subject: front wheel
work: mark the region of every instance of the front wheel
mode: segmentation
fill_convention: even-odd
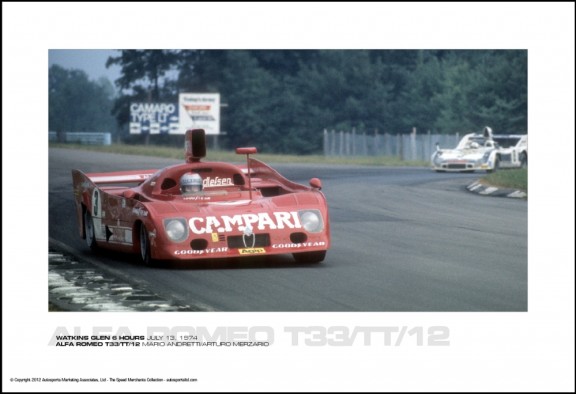
[[[140,255],[142,262],[146,265],[152,265],[152,260],[150,250],[150,244],[149,237],[148,233],[144,224],[141,224],[139,233],[140,237]]]
[[[326,251],[315,251],[315,252],[293,253],[293,256],[296,261],[300,263],[318,263],[322,262],[325,258],[326,254]]]
[[[499,169],[500,163],[500,161],[498,157],[496,157],[495,160],[493,168],[491,170],[487,170],[487,173],[491,173],[495,172]]]
[[[97,247],[95,236],[94,226],[92,217],[89,211],[85,209],[84,218],[84,228],[86,244],[91,250],[95,250]]]

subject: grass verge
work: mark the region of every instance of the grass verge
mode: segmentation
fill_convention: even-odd
[[[523,191],[527,193],[528,189],[528,182],[527,169],[508,169],[504,170],[500,170],[491,174],[484,176],[481,180],[482,183],[497,187],[506,188],[517,189]]]
[[[344,157],[334,156],[329,157],[321,155],[286,155],[258,153],[257,158],[265,162],[284,163],[325,164],[356,165],[381,166],[429,166],[429,163],[425,161],[404,161],[397,157],[381,156],[348,156]],[[139,155],[178,159],[184,159],[184,148],[178,148],[153,146],[116,144],[107,146],[95,145],[67,144],[50,143],[50,147],[72,149],[79,149],[128,155]],[[237,155],[233,152],[208,150],[206,159],[213,161],[238,162],[243,160],[241,156]]]
[[[265,162],[274,163],[332,164],[344,165],[391,166],[389,167],[411,166],[428,167],[430,163],[423,161],[404,161],[397,157],[385,156],[346,156],[300,155],[258,154],[257,158]],[[93,145],[50,143],[50,147],[70,149],[79,149],[128,155],[137,155],[179,159],[183,159],[184,155],[183,148],[155,146],[115,144],[107,146]],[[518,189],[527,192],[527,169],[511,169],[498,171],[481,178],[482,183],[497,187]],[[242,162],[242,158],[233,152],[208,150],[207,160],[230,162]]]

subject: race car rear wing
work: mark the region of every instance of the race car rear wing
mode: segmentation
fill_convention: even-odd
[[[96,184],[118,184],[133,183],[140,184],[151,176],[159,170],[137,170],[135,171],[123,171],[117,172],[95,173],[89,173],[85,174],[89,179],[91,181]]]

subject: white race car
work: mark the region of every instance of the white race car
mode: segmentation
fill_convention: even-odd
[[[527,135],[507,135],[493,136],[491,127],[485,127],[482,133],[472,133],[465,135],[454,149],[442,149],[438,146],[431,158],[431,164],[433,169],[438,172],[472,172],[478,170],[483,170],[488,172],[492,172],[500,168],[527,167]]]
[[[494,135],[493,139],[498,152],[497,156],[499,161],[499,168],[527,168],[528,164],[528,145],[527,141],[528,137],[527,135],[519,135],[515,134],[513,135]]]

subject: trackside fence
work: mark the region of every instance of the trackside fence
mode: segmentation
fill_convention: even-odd
[[[75,143],[83,144],[96,145],[111,145],[111,133],[107,132],[67,132],[59,133],[51,131],[49,134],[49,141],[52,142]]]
[[[376,133],[369,134],[356,132],[354,129],[350,132],[330,130],[324,130],[323,148],[325,156],[392,156],[408,161],[429,161],[437,143],[443,148],[454,148],[458,143],[461,137],[458,133],[450,135],[448,134],[431,134],[430,132],[419,134],[414,132],[407,134],[382,134]]]

